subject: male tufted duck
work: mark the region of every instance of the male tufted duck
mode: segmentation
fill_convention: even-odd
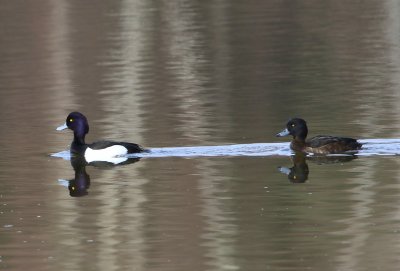
[[[293,136],[290,146],[292,150],[297,151],[309,153],[322,154],[327,154],[355,152],[357,150],[361,149],[362,145],[361,143],[357,142],[357,140],[352,138],[338,137],[322,135],[316,136],[306,141],[308,130],[306,123],[306,121],[300,118],[294,118],[289,120],[286,126],[287,128],[280,132],[276,136],[280,137],[289,135]]]
[[[68,128],[74,131],[74,138],[71,145],[71,153],[75,155],[83,155],[87,162],[106,160],[110,158],[123,156],[127,154],[134,153],[146,152],[147,150],[143,148],[139,145],[134,143],[120,142],[104,141],[100,141],[89,144],[85,144],[85,136],[89,131],[89,127],[87,119],[84,115],[78,112],[71,112],[68,116],[65,124],[58,127],[57,130],[60,131]]]

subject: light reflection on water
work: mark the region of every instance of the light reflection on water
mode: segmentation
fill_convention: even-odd
[[[289,143],[253,143],[251,144],[237,144],[231,145],[209,146],[178,147],[148,148],[149,152],[139,153],[128,155],[125,158],[149,158],[172,157],[190,157],[239,156],[260,156],[264,157],[273,156],[290,156],[294,154],[289,147]],[[388,156],[395,155],[400,155],[400,139],[365,139],[358,141],[363,144],[363,148],[353,155],[358,156],[367,156],[384,155]],[[70,160],[71,156],[69,151],[64,151],[52,154],[51,156]],[[123,162],[125,157],[121,157],[109,162],[116,164]],[[346,154],[329,154],[325,156],[346,156]],[[312,154],[307,155],[312,156]]]
[[[233,270],[237,269],[252,270],[397,270],[399,265],[399,177],[400,119],[399,6],[395,1],[341,2],[296,1],[220,2],[211,4],[199,1],[178,2],[133,1],[97,2],[32,2],[10,1],[0,6],[0,19],[2,23],[0,75],[0,150],[0,268],[8,270]],[[88,143],[102,138],[139,143],[153,150],[133,163],[120,166],[75,164],[68,152],[56,153],[70,146],[71,135],[58,134],[53,129],[73,110],[83,111],[91,122]],[[329,134],[362,138],[365,147],[352,159],[292,156],[287,142],[277,142],[275,135],[291,116],[304,117],[309,123],[310,135]],[[50,158],[47,153],[55,153],[63,159]]]

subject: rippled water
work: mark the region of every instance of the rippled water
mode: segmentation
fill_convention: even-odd
[[[201,1],[40,1],[17,1],[4,2],[0,7],[0,150],[0,269],[9,270],[328,270],[397,270],[400,263],[400,203],[399,155],[400,151],[400,37],[399,32],[400,5],[395,1],[340,2],[336,1],[219,1],[211,4]],[[72,139],[71,132],[59,133],[54,129],[64,121],[69,111],[80,111],[88,117],[90,125],[89,142],[100,139],[121,140],[138,143],[150,149],[150,153],[127,159],[119,166],[103,163],[85,164],[70,157],[67,151]],[[308,121],[310,135],[329,134],[360,138],[365,147],[354,156],[335,156],[321,157],[292,155],[287,140],[274,137],[292,116],[304,117]]]
[[[109,158],[111,163],[114,158],[117,163],[119,158],[124,159],[135,158],[186,157],[219,157],[242,156],[261,156],[265,157],[272,156],[290,156],[294,154],[290,149],[289,143],[254,143],[252,144],[242,144],[211,146],[176,147],[150,148],[147,152],[131,154],[125,156]],[[379,155],[386,156],[400,155],[400,139],[371,139],[367,140],[359,140],[362,145],[363,148],[350,156],[375,156]],[[51,154],[51,156],[71,160],[71,155],[69,149],[58,153]],[[349,156],[349,154],[328,154],[327,157],[334,156]],[[312,156],[314,154],[308,154],[308,156]]]

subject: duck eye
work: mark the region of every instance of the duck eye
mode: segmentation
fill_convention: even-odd
[[[295,124],[291,124],[291,127],[295,127]]]
[[[71,118],[70,117],[69,122],[73,122],[75,120]]]

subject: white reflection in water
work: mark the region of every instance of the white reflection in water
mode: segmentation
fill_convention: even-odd
[[[150,158],[173,157],[204,157],[227,156],[289,156],[293,154],[289,147],[288,141],[283,143],[263,143],[243,144],[212,146],[177,147],[149,148],[150,152],[133,154],[126,156],[133,158]],[[363,148],[354,155],[359,156],[366,156],[385,155],[389,156],[396,155],[400,155],[400,139],[366,139],[362,140],[358,140],[363,144]],[[51,156],[70,160],[70,155],[69,151],[63,151],[53,154]]]

